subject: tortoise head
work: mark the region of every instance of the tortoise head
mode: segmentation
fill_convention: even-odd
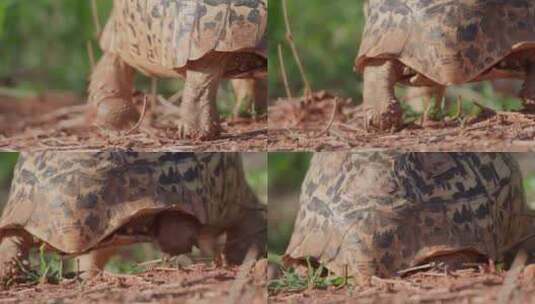
[[[155,239],[160,249],[165,253],[173,256],[183,254],[190,253],[194,245],[197,245],[197,240],[200,232],[201,224],[193,216],[175,211],[165,211],[158,215],[155,220]]]

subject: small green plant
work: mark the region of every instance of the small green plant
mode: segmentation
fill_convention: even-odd
[[[48,283],[57,284],[63,279],[63,260],[56,254],[49,254],[45,253],[45,245],[42,245],[39,249],[38,258],[38,265],[33,266],[29,260],[23,261],[17,260],[17,266],[21,274],[21,275],[12,279],[12,281],[31,283]],[[9,282],[7,284],[9,285],[13,282]]]
[[[107,270],[113,273],[130,274],[134,274],[139,273],[144,271],[144,268],[133,262],[131,262],[125,261],[119,258],[115,258],[110,261],[106,267]]]
[[[496,262],[495,268],[496,266],[496,271],[499,273],[501,273],[505,271],[505,263],[501,262],[497,263]]]
[[[271,294],[276,294],[282,292],[299,292],[306,289],[326,289],[330,287],[339,288],[343,287],[347,285],[347,277],[324,275],[326,269],[320,264],[318,268],[314,268],[309,258],[306,259],[307,265],[307,272],[303,275],[298,273],[293,267],[283,270],[282,276],[279,279],[271,280],[268,285],[268,289]]]

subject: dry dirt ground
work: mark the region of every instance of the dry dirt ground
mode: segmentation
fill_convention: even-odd
[[[196,264],[179,269],[175,268],[155,268],[149,271],[134,275],[114,274],[104,273],[86,281],[74,279],[65,279],[58,284],[19,284],[0,291],[0,303],[201,303],[245,303],[262,304],[267,302],[267,293],[265,275],[260,262],[255,263],[246,263],[238,267],[217,267],[204,264]]]
[[[0,150],[44,150],[48,149],[78,151],[94,151],[106,149],[127,149],[139,151],[240,151],[244,152],[265,151],[267,146],[267,118],[264,116],[256,118],[225,119],[222,123],[223,131],[219,138],[211,141],[195,141],[174,139],[176,128],[172,125],[176,118],[172,113],[176,111],[176,107],[160,99],[154,107],[149,107],[140,127],[127,133],[115,134],[106,134],[88,124],[84,114],[86,107],[77,97],[67,93],[47,93],[39,96],[22,100],[15,100],[11,98],[0,98]]]
[[[398,132],[381,132],[374,130],[367,130],[365,120],[366,114],[361,108],[353,106],[351,101],[322,92],[316,92],[308,98],[279,99],[269,108],[268,150],[273,151],[329,151],[353,149],[394,149],[408,151],[507,151],[526,152],[535,150],[535,115],[510,112],[487,113],[486,117],[470,120],[454,120],[423,127],[417,121]],[[336,111],[333,110],[336,103]]]
[[[534,303],[535,295],[535,264],[531,264],[520,273],[506,272],[491,272],[487,269],[466,269],[448,273],[432,271],[420,272],[403,279],[381,279],[373,278],[372,287],[362,288],[355,288],[343,287],[338,289],[332,288],[325,290],[315,289],[297,293],[285,292],[270,296],[270,303],[308,303],[312,304],[327,303],[486,303]]]

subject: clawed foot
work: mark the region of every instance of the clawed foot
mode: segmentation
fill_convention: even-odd
[[[221,129],[219,125],[220,124],[216,124],[207,122],[202,124],[198,123],[193,123],[189,121],[181,121],[178,123],[177,138],[180,139],[185,139],[208,140],[213,139],[217,137],[221,133]]]
[[[3,285],[9,284],[11,281],[19,279],[24,275],[23,267],[27,267],[29,262],[23,258],[23,254],[20,252],[12,252],[11,250],[8,252],[3,250],[0,254],[0,284]]]
[[[95,114],[93,124],[102,129],[110,131],[125,131],[134,127],[140,119],[140,113],[132,103],[126,100],[119,98],[110,98],[98,102],[93,110]]]
[[[22,272],[18,266],[17,263],[16,259],[12,259],[6,260],[5,261],[3,257],[0,260],[0,281],[1,285],[5,285],[9,283],[9,280],[11,280],[22,274]]]
[[[379,112],[378,110],[372,110],[368,118],[368,123],[371,127],[386,131],[397,131],[401,129],[403,125],[403,111],[400,103],[396,100],[392,100],[388,102],[385,109]]]
[[[177,123],[178,128],[176,136],[180,139],[209,140],[216,138],[220,134],[221,130],[218,114],[215,109],[211,109],[211,107],[200,107],[195,104],[189,106],[183,103],[180,107],[180,117]]]

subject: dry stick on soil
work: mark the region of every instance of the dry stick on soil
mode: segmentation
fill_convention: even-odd
[[[247,277],[254,265],[258,254],[257,248],[253,246],[249,248],[235,280],[231,287],[229,296],[227,300],[228,304],[240,303],[239,297],[243,290],[246,283],[247,283],[248,279]]]
[[[93,71],[95,67],[96,61],[95,63],[95,59],[94,52],[92,42],[91,40],[87,40],[87,45],[86,43],[87,51],[90,63],[91,71]]]
[[[436,265],[435,261],[430,263],[426,264],[400,270],[396,273],[401,276],[402,276],[407,273],[419,270],[427,270],[435,267]]]
[[[91,0],[91,7],[92,11],[93,21],[95,28],[97,40],[100,35],[101,31],[101,27],[100,18],[98,12],[98,8],[96,2],[96,0]]]
[[[100,37],[101,31],[101,26],[100,19],[98,13],[98,8],[96,2],[96,0],[91,0],[91,7],[93,20],[93,24],[95,29],[95,36],[97,39]],[[95,58],[93,46],[91,40],[87,40],[87,51],[91,66],[91,70],[92,72],[94,68],[96,63]]]
[[[154,109],[156,105],[157,99],[158,80],[156,77],[151,77],[151,101],[150,103],[151,109]]]
[[[311,87],[306,76],[303,65],[301,60],[296,46],[294,41],[294,37],[292,33],[289,21],[287,9],[287,1],[283,0],[282,5],[284,18],[286,29],[286,38],[291,48],[294,57],[298,66],[305,88],[305,98],[308,99],[311,97],[312,91]]]
[[[338,103],[337,98],[333,98],[332,101],[333,107],[330,119],[328,124],[318,135],[318,136],[322,136],[328,134],[333,124],[335,119],[338,106]]]
[[[526,262],[527,262],[528,256],[527,252],[523,249],[520,249],[510,269],[507,274],[502,288],[499,294],[497,303],[502,304],[509,303],[512,292],[516,289],[517,285],[517,281],[519,276],[523,269]]]
[[[147,96],[144,97],[143,104],[142,112],[139,119],[135,125],[129,130],[125,134],[128,135],[135,131],[140,127],[143,122],[144,118],[145,118],[148,104],[150,103],[152,110],[155,106],[157,101],[157,78],[153,77],[151,79],[151,99],[149,103],[148,98]]]
[[[130,134],[139,128],[141,125],[145,116],[148,102],[148,98],[146,95],[144,98],[142,112],[139,119],[133,127],[126,132],[126,136]]]
[[[281,72],[281,74],[285,88],[287,97],[289,98],[293,98],[291,91],[289,86],[287,73],[282,52],[282,46],[280,43],[278,46],[278,54]]]
[[[460,118],[462,114],[462,99],[460,95],[458,95],[456,103],[457,104],[456,113],[453,118],[456,119]]]

